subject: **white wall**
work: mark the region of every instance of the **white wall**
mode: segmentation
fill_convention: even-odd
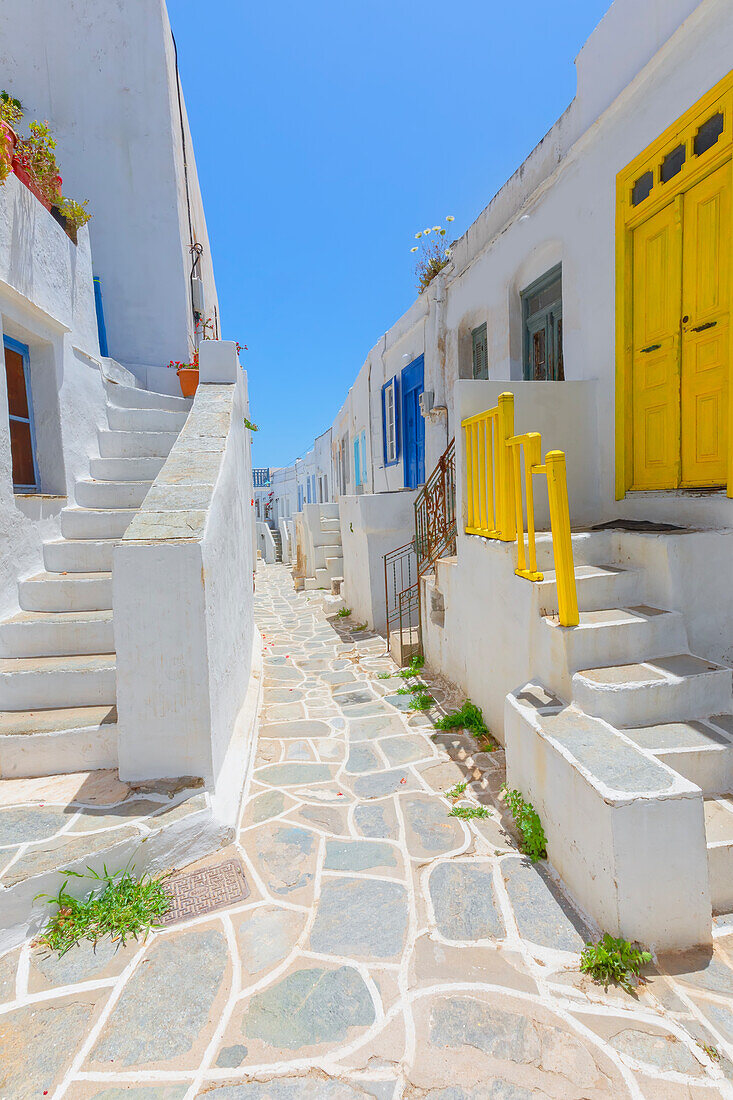
[[[163,0],[127,0],[123,3],[79,4],[64,0],[5,0],[0,10],[0,62],[4,86],[23,102],[27,120],[49,118],[58,143],[57,151],[65,192],[76,199],[90,199],[90,230],[96,273],[101,277],[110,355],[131,368],[145,381],[147,365],[164,366],[170,360],[188,360],[192,349],[193,320],[190,302],[190,239],[183,165],[182,139],[172,38]],[[205,249],[203,264],[207,314],[214,311],[216,292],[192,144],[183,108],[192,233]]]
[[[95,319],[91,256],[87,228],[80,230],[76,246],[36,198],[12,173],[0,189],[0,327],[3,333],[29,346],[31,390],[41,491],[38,495],[15,495],[13,489],[5,370],[0,370],[0,615],[17,609],[17,580],[42,571],[42,542],[59,536],[58,516],[79,477],[88,476],[90,453],[96,452],[96,430],[103,425],[105,398]]]
[[[242,743],[240,757],[232,766],[230,750],[237,717],[248,690],[254,638],[251,521],[251,474],[250,441],[242,420],[247,412],[246,376],[239,370],[236,384],[207,384],[202,377],[189,418],[145,502],[115,552],[113,602],[116,640],[120,776],[127,779],[188,775],[201,776],[212,789],[233,783],[239,789],[248,746]],[[197,473],[196,453],[213,452],[221,455],[217,474],[208,476]]]

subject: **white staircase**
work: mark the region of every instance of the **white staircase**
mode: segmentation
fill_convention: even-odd
[[[318,527],[311,526],[314,554],[314,576],[305,578],[305,590],[324,589],[330,592],[333,579],[343,577],[343,554],[340,530],[339,507],[337,503],[326,503],[307,507],[311,509],[318,508]]]
[[[107,381],[107,428],[98,431],[99,455],[90,460],[90,477],[76,482],[75,503],[63,508],[60,519],[62,537],[44,544],[44,572],[19,582],[19,612],[0,622],[0,778],[30,777],[117,767],[115,665],[112,601],[112,551],[139,508],[186,420],[191,401],[127,387]]]
[[[573,535],[580,622],[576,628],[561,628],[557,615],[557,595],[550,535],[538,536],[538,568],[544,571],[544,580],[534,586],[541,622],[542,666],[547,672],[545,687],[567,703],[567,726],[584,720],[590,738],[599,719],[700,788],[704,797],[710,888],[714,912],[733,911],[733,739],[733,670],[690,653],[683,614],[645,604],[646,579],[643,568],[629,567],[629,555],[624,557],[624,567],[608,561],[609,545],[605,531]]]

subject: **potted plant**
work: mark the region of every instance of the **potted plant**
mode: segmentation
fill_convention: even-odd
[[[4,89],[0,94],[0,183],[3,183],[12,170],[12,164],[18,139],[15,128],[19,123],[22,117],[22,107],[19,100],[10,96]]]
[[[198,386],[199,380],[199,358],[198,351],[195,351],[192,362],[186,363],[175,361],[169,361],[169,367],[176,369],[183,397],[193,397]]]

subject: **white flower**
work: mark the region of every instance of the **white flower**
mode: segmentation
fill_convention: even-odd
[[[422,237],[422,232],[419,232],[415,234],[415,239],[418,239]]]
[[[410,251],[413,253],[418,251],[418,247],[417,246],[413,246]]]
[[[448,258],[450,258],[452,254],[452,253],[451,249],[446,249],[445,252],[445,256]]]
[[[440,235],[443,236],[447,233],[446,232],[445,230],[441,228],[440,231]]]
[[[431,229],[429,228],[427,228],[423,230],[423,234],[425,235],[429,235],[431,231]]]
[[[448,215],[445,220],[451,222],[455,220],[454,216],[450,215]]]
[[[434,226],[433,229],[434,232],[441,232],[441,226],[437,225],[439,226]]]

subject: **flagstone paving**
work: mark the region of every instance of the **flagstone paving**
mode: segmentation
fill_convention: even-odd
[[[241,858],[252,894],[237,906],[164,929],[123,947],[82,945],[60,960],[29,943],[0,955],[0,1100],[195,1100],[460,1100],[733,1099],[733,926],[717,919],[714,950],[661,960],[634,997],[614,986],[605,991],[578,971],[579,950],[596,932],[567,900],[548,866],[524,860],[494,798],[503,778],[503,752],[485,753],[461,730],[435,734],[428,716],[412,713],[381,639],[326,621],[327,601],[321,594],[296,592],[284,566],[262,566],[257,573],[256,614],[264,645],[263,695],[257,751],[236,841],[221,858]],[[72,816],[47,808],[1,813],[0,840],[34,845],[39,859],[58,832],[75,833],[72,845],[93,844]],[[446,791],[462,780],[468,784],[460,803],[486,805],[489,817],[471,822],[450,817]],[[149,804],[108,810],[101,800],[97,826],[129,829],[137,811],[150,813]],[[438,702],[448,702],[450,690],[438,680],[430,689]]]

